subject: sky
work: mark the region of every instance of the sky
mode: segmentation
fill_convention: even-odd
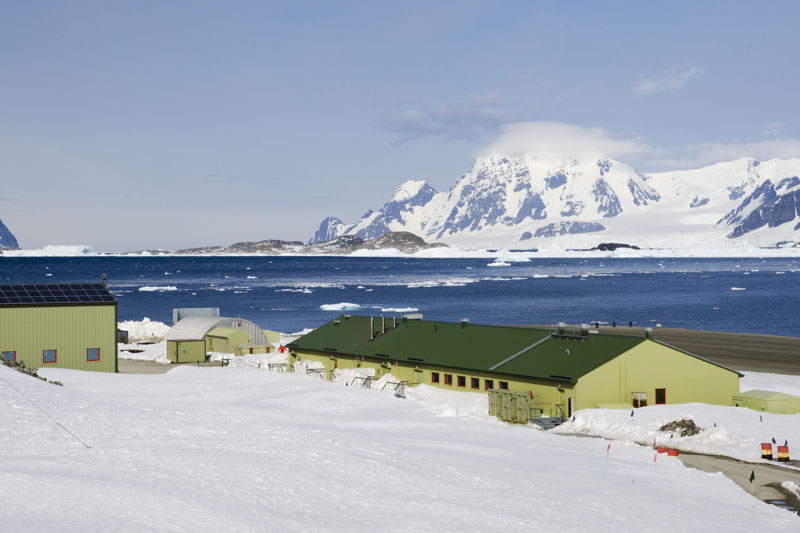
[[[370,208],[379,208],[406,179],[424,179],[445,191],[482,155],[495,151],[532,151],[593,144],[644,172],[690,168],[742,157],[800,157],[800,46],[795,35],[800,6],[797,2],[469,2],[82,1],[0,0],[0,217],[27,250],[49,245],[80,244],[102,251],[169,249],[267,239],[308,240],[326,215],[352,222]]]

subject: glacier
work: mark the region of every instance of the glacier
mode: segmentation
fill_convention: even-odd
[[[622,242],[653,249],[734,249],[766,247],[800,247],[800,159],[760,161],[749,157],[696,169],[645,174],[623,162],[598,154],[591,157],[541,157],[532,152],[516,158],[495,153],[481,158],[446,191],[438,191],[423,180],[405,181],[378,211],[370,210],[351,224],[334,217],[325,218],[309,243],[317,243],[347,235],[371,239],[390,232],[405,231],[462,249],[494,249],[524,246],[544,250],[588,249],[602,242]]]

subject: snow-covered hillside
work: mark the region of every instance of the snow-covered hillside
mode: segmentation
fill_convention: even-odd
[[[64,383],[60,388],[0,366],[0,499],[0,522],[8,531],[167,530],[210,531],[230,530],[473,531],[504,529],[519,531],[635,531],[655,528],[676,531],[761,530],[796,531],[799,517],[754,499],[726,478],[686,468],[677,460],[665,458],[654,464],[652,450],[624,442],[612,442],[605,484],[603,480],[607,441],[565,437],[448,410],[432,410],[418,402],[395,398],[392,394],[329,383],[307,376],[244,368],[179,367],[160,375],[125,375],[46,369],[41,374]],[[431,397],[427,401],[440,406],[442,399]],[[439,391],[460,396],[486,396]]]
[[[690,249],[759,246],[790,246],[800,241],[800,159],[762,161],[746,159],[717,164],[697,170],[668,172],[645,175],[626,164],[601,155],[590,158],[543,158],[529,154],[518,158],[495,155],[482,158],[446,192],[437,192],[423,181],[407,181],[379,211],[369,211],[358,221],[348,225],[333,217],[326,218],[311,241],[316,242],[347,234],[373,237],[391,231],[406,231],[455,246],[482,248],[540,248],[545,249],[590,248],[601,242],[624,242],[650,248]]]

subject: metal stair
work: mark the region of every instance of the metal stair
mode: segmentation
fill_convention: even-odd
[[[564,423],[566,419],[562,417],[548,417],[544,418],[531,418],[530,422],[540,427],[545,430],[548,430],[556,427]]]

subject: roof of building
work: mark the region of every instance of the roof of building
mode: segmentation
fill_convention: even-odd
[[[237,328],[225,327],[221,326],[217,326],[209,331],[206,336],[219,337],[230,338],[236,335],[245,335],[249,338],[250,336],[247,332],[241,329]]]
[[[752,390],[743,392],[734,395],[734,398],[745,398],[769,401],[800,401],[800,397],[784,393],[772,391],[760,390]]]
[[[579,378],[643,342],[644,338],[607,335],[569,336],[555,336],[544,330],[499,326],[491,326],[416,320],[399,320],[395,329],[393,319],[386,319],[386,332],[381,334],[382,318],[374,318],[374,339],[370,341],[370,317],[343,315],[287,345],[292,348],[384,358],[388,360],[481,371],[492,371],[500,373],[575,383]]]
[[[232,318],[226,317],[217,317],[196,315],[184,318],[180,320],[171,327],[165,338],[169,341],[177,341],[204,340],[208,332],[218,326],[230,326]]]
[[[49,283],[47,284],[6,284],[0,285],[0,306],[13,306],[99,304],[114,304],[116,300],[102,283]]]

